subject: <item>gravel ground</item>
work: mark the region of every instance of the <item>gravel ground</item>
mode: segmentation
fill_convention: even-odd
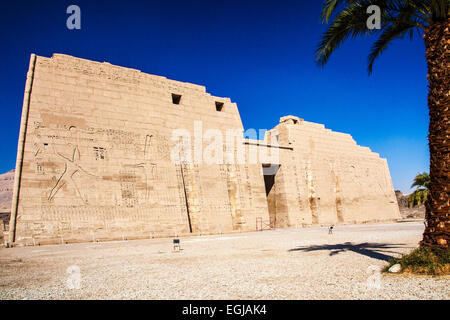
[[[450,298],[450,277],[405,276],[380,274],[380,268],[386,265],[386,259],[411,250],[416,247],[423,231],[423,225],[421,222],[344,226],[337,226],[333,235],[328,235],[327,228],[288,229],[230,235],[181,238],[182,251],[172,252],[172,239],[156,239],[99,243],[93,243],[0,249],[0,299],[7,299],[446,299]],[[68,274],[68,269],[75,270],[73,274]],[[80,279],[78,289],[76,280]],[[77,267],[80,271],[77,278]]]

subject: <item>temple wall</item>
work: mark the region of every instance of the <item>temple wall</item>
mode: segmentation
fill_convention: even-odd
[[[254,231],[257,219],[278,228],[335,223],[349,223],[398,219],[399,214],[387,162],[369,149],[357,145],[350,135],[333,132],[322,125],[307,122],[295,117],[284,117],[272,131],[278,133],[277,144],[269,136],[263,141],[239,140],[246,151],[243,163],[230,162],[210,163],[204,161],[211,152],[208,131],[217,129],[225,136],[226,130],[242,131],[243,127],[237,107],[229,98],[215,97],[207,93],[205,87],[146,74],[137,70],[56,54],[52,58],[38,57],[30,73],[32,81],[28,113],[23,116],[21,131],[24,135],[23,158],[17,157],[22,166],[15,223],[10,225],[10,233],[15,232],[15,241],[84,241],[140,237]],[[267,195],[262,165],[279,164],[271,192]],[[261,152],[278,151],[278,158],[250,159],[249,149]],[[225,155],[236,156],[238,145],[229,150],[222,140],[219,144]],[[191,136],[180,145],[180,137],[174,134],[181,131]],[[199,157],[196,148],[203,152]],[[174,161],[177,156],[181,162]]]
[[[201,134],[210,129],[226,130],[230,129],[243,130],[237,106],[227,98],[213,97],[206,92],[204,87],[170,80],[157,76],[148,75],[136,70],[55,54],[52,58],[36,57],[26,132],[16,228],[16,240],[32,237],[36,239],[57,238],[87,240],[93,238],[116,238],[136,236],[171,236],[190,233],[187,207],[189,205],[192,233],[230,232],[236,229],[255,230],[255,222],[245,218],[233,227],[230,201],[227,189],[233,178],[239,189],[251,178],[246,168],[237,167],[221,170],[218,165],[198,164],[176,165],[170,156],[178,141],[172,139],[174,130],[184,129],[193,136],[196,129]],[[240,190],[240,197],[234,205],[244,215],[252,211],[248,190]],[[180,104],[173,104],[172,93],[181,95]],[[221,112],[217,111],[215,102],[224,103]],[[192,157],[195,142],[191,141]],[[203,149],[207,142],[200,139]],[[183,185],[182,166],[185,181]]]
[[[381,159],[377,153],[371,152],[369,148],[358,146],[350,135],[334,132],[321,125],[305,121],[296,117],[285,117],[274,130],[279,131],[279,143],[292,146],[293,150],[290,156],[280,156],[281,168],[287,169],[281,173],[289,178],[284,178],[286,197],[289,201],[289,226],[297,226],[303,224],[328,224],[388,221],[399,219],[400,215],[386,159]],[[295,123],[288,119],[295,119]]]

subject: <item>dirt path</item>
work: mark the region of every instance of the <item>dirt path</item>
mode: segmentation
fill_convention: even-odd
[[[7,299],[450,299],[450,278],[412,277],[381,275],[378,270],[386,264],[386,260],[416,247],[423,231],[423,225],[420,221],[406,223],[345,226],[335,228],[334,234],[329,236],[326,228],[290,229],[217,236],[206,236],[181,239],[182,252],[172,253],[172,239],[160,239],[99,243],[93,243],[0,249],[0,299]],[[80,289],[70,289],[76,286],[79,269]]]

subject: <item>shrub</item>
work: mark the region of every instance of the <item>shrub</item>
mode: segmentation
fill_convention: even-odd
[[[389,265],[382,270],[386,273],[391,266],[398,263],[402,266],[402,273],[424,274],[431,275],[450,275],[450,250],[438,251],[433,251],[428,248],[420,247],[399,258],[395,258],[389,261]]]

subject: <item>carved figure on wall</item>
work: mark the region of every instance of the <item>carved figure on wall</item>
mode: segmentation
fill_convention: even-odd
[[[76,173],[82,173],[92,177],[96,177],[96,176],[88,172],[81,167],[79,163],[80,157],[80,153],[77,145],[74,147],[71,159],[58,152],[52,147],[56,155],[65,161],[64,166],[63,172],[52,189],[48,197],[48,200],[51,201],[59,190],[66,184],[71,185],[75,190],[77,194],[84,203],[88,203],[81,193],[76,181],[73,178]]]
[[[64,168],[62,173],[51,190],[48,197],[48,201],[51,201],[61,188],[66,184],[71,186],[76,192],[79,197],[83,203],[87,203],[87,200],[81,193],[77,183],[74,179],[74,175],[78,173],[97,178],[97,176],[88,172],[84,169],[80,165],[79,161],[81,157],[78,145],[78,131],[77,134],[77,143],[72,149],[71,155],[72,156],[68,157],[61,153],[56,150],[55,146],[52,143],[51,146],[54,156],[55,155],[64,161]],[[69,127],[69,131],[76,130],[74,126]]]

